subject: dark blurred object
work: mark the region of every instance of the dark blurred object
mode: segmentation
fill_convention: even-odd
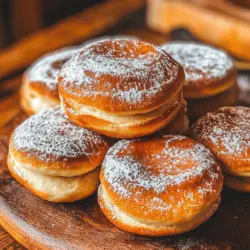
[[[246,8],[250,8],[250,0],[230,0],[228,1],[236,5]]]
[[[0,1],[0,48],[3,47],[6,42],[6,38],[5,29],[3,22],[3,11],[2,6]]]
[[[104,0],[86,0],[82,1],[76,0],[52,0],[0,0],[0,48],[7,46],[12,43],[27,35],[52,24],[71,15],[95,4]]]

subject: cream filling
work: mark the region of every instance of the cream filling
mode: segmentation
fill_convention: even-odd
[[[81,183],[88,188],[92,180],[93,176],[84,175],[73,177],[65,177],[49,176],[36,173],[30,170],[25,168],[14,159],[10,155],[11,168],[13,172],[17,175],[23,180],[27,182],[30,187],[38,192],[41,192],[49,196],[51,200],[56,199],[63,199],[70,196],[75,194],[75,193],[81,191],[79,186]],[[99,172],[96,173],[98,179]],[[83,195],[85,190],[82,190]]]
[[[29,93],[28,92],[26,98],[30,105],[30,106],[34,113],[37,113],[44,110],[49,108],[52,107],[59,105],[60,104],[55,101],[53,101],[53,100],[41,95],[36,93],[36,92],[33,91]]]
[[[115,203],[111,200],[102,184],[99,187],[99,194],[103,200],[107,209],[111,212],[114,219],[116,219],[116,218],[120,221],[133,227],[142,228],[147,228],[149,229],[156,228],[157,230],[162,229],[174,227],[184,228],[189,225],[191,224],[195,224],[197,222],[202,222],[203,220],[211,210],[214,211],[217,207],[217,198],[212,204],[207,207],[200,213],[194,216],[192,219],[185,222],[173,224],[174,223],[167,223],[166,221],[160,222],[143,222],[139,220],[134,217],[130,216],[124,212],[114,204]]]
[[[143,122],[145,122],[153,120],[161,116],[164,112],[173,107],[174,107],[173,112],[176,108],[180,109],[182,102],[182,98],[178,93],[173,99],[166,104],[154,110],[147,113],[142,113],[134,115],[119,115],[113,114],[96,109],[95,108],[83,105],[79,105],[76,101],[73,100],[67,101],[73,109],[71,109],[68,111],[75,115],[88,115],[113,123],[119,124],[123,126],[127,126],[131,123],[132,123],[136,125],[136,123],[140,124]]]
[[[84,169],[76,169],[71,171],[68,169],[51,169],[44,165],[40,165],[34,168],[32,164],[21,164],[16,160],[14,158],[10,153],[10,156],[15,165],[26,169],[29,170],[38,174],[51,176],[64,177],[76,177],[87,173],[99,166],[85,167],[83,165]]]

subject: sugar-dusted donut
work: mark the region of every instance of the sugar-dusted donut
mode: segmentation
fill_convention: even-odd
[[[177,234],[188,231],[198,226],[209,218],[216,210],[220,202],[220,194],[223,183],[223,179],[220,166],[215,159],[210,150],[201,144],[185,136],[173,135],[169,135],[163,137],[151,139],[121,140],[111,147],[105,157],[100,174],[101,182],[98,193],[98,201],[103,212],[110,221],[123,230],[137,234],[151,236],[170,235]]]
[[[211,150],[220,162],[225,173],[225,185],[238,190],[245,191],[250,191],[250,185],[249,181],[250,173],[250,108],[237,106],[235,107],[224,107],[209,113],[199,119],[191,128],[190,135],[202,143]]]
[[[183,66],[185,73],[185,78],[186,76],[184,87],[183,85],[184,96],[189,99],[206,97],[215,95],[220,93],[230,88],[235,84],[236,78],[236,70],[233,61],[226,52],[209,46],[198,43],[190,42],[171,42],[162,45],[162,49],[166,51],[169,54],[178,62]]]
[[[99,182],[99,169],[109,145],[102,136],[94,132],[78,126],[72,123],[66,116],[60,108],[50,108],[31,117],[13,131],[10,141],[8,160],[8,164],[10,171],[17,180],[41,198],[53,201],[71,201],[88,196],[96,190]]]
[[[72,48],[66,48],[47,54],[33,63],[31,67],[26,70],[23,76],[23,83],[21,89],[21,105],[25,112],[30,115],[38,112],[47,108],[57,106],[60,104],[57,81],[58,74],[62,67],[65,62],[70,59],[72,55],[78,51],[77,48],[70,47]]]
[[[63,67],[59,75],[59,91],[61,98],[63,107],[70,119],[81,126],[93,129],[106,135],[119,138],[128,137],[138,137],[152,133],[160,129],[172,121],[177,114],[181,107],[183,100],[181,88],[184,81],[184,73],[182,67],[162,50],[156,46],[140,41],[129,39],[107,39],[92,43],[82,48],[82,50],[71,58]]]

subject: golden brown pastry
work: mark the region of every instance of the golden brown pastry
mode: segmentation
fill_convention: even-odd
[[[11,173],[15,179],[36,195],[43,199],[56,202],[70,202],[84,198],[95,192],[99,184],[99,169],[108,147],[108,145],[102,136],[96,133],[73,124],[66,116],[60,108],[50,108],[31,117],[13,131],[10,141],[8,160],[8,166]]]
[[[232,60],[225,52],[203,44],[191,42],[171,42],[166,44],[162,45],[162,49],[170,55],[178,62],[183,66],[185,73],[185,83],[183,87],[184,96],[188,99],[201,98],[212,96],[221,93],[230,88],[235,84],[236,80],[236,70],[234,64]]]
[[[132,138],[147,135],[161,129],[174,120],[183,105],[182,87],[184,80],[184,73],[182,67],[163,51],[159,48],[153,45],[140,41],[128,39],[114,39],[112,40],[104,40],[89,44],[67,62],[62,69],[59,76],[59,91],[61,98],[63,108],[70,119],[77,124],[84,127],[92,129],[108,136],[120,138]]]
[[[224,106],[236,105],[238,98],[238,91],[236,81],[236,70],[233,61],[225,52],[209,46],[198,43],[182,42],[172,42],[162,45],[162,49],[164,50],[183,66],[185,73],[185,83],[183,87],[183,92],[188,104],[188,115],[193,121],[208,112]]]
[[[62,67],[65,62],[70,59],[71,56],[78,51],[76,48],[66,48],[47,54],[38,60],[24,73],[23,78],[23,84],[21,88],[21,97],[20,101],[23,109],[26,113],[30,115],[41,111],[50,107],[59,106],[60,102],[58,91],[57,80],[58,74]]]
[[[213,155],[206,147],[190,138],[184,136],[174,135],[169,135],[160,138],[148,139],[121,140],[111,147],[105,157],[100,174],[101,182],[98,193],[98,199],[101,209],[108,219],[119,228],[129,232],[142,235],[153,236],[170,235],[182,233],[193,229],[210,218],[215,212],[220,202],[220,195],[223,184],[223,179],[220,166],[216,161]]]
[[[227,107],[221,108],[213,112],[207,114],[201,118],[192,126],[190,134],[197,140],[202,143],[211,150],[220,162],[225,173],[225,185],[233,189],[241,191],[250,191],[250,118],[250,108],[237,106],[235,107]]]

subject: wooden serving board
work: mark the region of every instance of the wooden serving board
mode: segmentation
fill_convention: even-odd
[[[115,249],[124,250],[135,249],[140,250],[183,249],[250,249],[250,193],[238,193],[224,188],[222,195],[222,203],[215,215],[207,222],[195,230],[178,236],[151,238],[138,236],[121,231],[109,222],[104,216],[98,207],[96,194],[84,200],[69,204],[57,204],[45,201],[33,196],[30,192],[13,180],[8,171],[6,161],[8,150],[8,143],[10,134],[17,125],[27,117],[21,113],[17,117],[0,130],[0,223],[16,240],[29,249],[63,249],[106,250]]]

